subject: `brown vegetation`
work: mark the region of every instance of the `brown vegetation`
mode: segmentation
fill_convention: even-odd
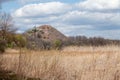
[[[65,48],[61,51],[52,50],[48,51],[34,51],[22,50],[21,58],[19,58],[19,52],[10,53],[12,52],[9,49],[4,55],[3,53],[2,62],[2,68],[4,68],[6,70],[10,70],[18,74],[21,74],[28,77],[40,78],[42,80],[119,80],[120,78],[120,53],[119,46],[113,46],[95,47],[71,47],[73,46]],[[20,70],[18,73],[18,66],[20,64],[19,68]],[[19,59],[20,59],[21,62],[19,63]]]

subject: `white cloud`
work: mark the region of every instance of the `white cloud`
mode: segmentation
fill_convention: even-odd
[[[83,2],[81,2],[77,5],[81,8],[93,10],[98,9],[98,10],[111,9],[120,9],[120,0],[87,0]]]
[[[35,4],[29,4],[22,7],[16,10],[14,14],[13,12],[13,16],[16,22],[17,26],[21,28],[21,30],[25,30],[34,26],[45,24],[49,24],[56,28],[67,35],[78,35],[95,36],[101,36],[109,38],[119,38],[120,36],[118,35],[120,30],[120,13],[118,12],[111,11],[107,13],[105,9],[119,9],[119,2],[117,3],[118,0],[111,0],[107,1],[103,0],[87,0],[82,2],[81,3],[80,1],[79,6],[76,7],[76,4],[72,4],[72,5],[66,3],[58,2],[51,2]],[[104,12],[98,11],[88,11],[91,10],[105,10]],[[115,35],[115,37],[109,37],[112,36]],[[117,33],[114,32],[117,31]],[[78,9],[81,8],[83,9]]]
[[[25,31],[19,30],[15,33],[23,33]]]
[[[88,24],[93,25],[98,24],[96,25],[101,24],[116,24],[120,25],[119,20],[120,22],[120,14],[118,13],[110,13],[96,12],[81,11],[72,11],[68,13],[66,13],[65,16],[64,14],[62,19],[64,20],[62,21],[68,24],[79,25],[85,24],[85,25],[87,24],[90,25]]]
[[[34,16],[32,17],[38,16],[42,16],[40,17],[50,15],[55,15],[63,13],[70,10],[72,8],[70,6],[64,3],[58,2],[48,2],[50,3],[46,3],[32,4],[26,5],[23,7],[15,11],[14,15],[17,17],[29,17]]]

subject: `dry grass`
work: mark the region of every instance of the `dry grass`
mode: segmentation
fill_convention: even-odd
[[[23,50],[23,51],[20,58],[18,53],[20,52],[12,50],[13,52],[10,50],[7,50],[6,55],[5,53],[2,57],[2,67],[7,70],[11,70],[15,72],[29,77],[33,77],[40,78],[43,80],[120,80],[120,51],[119,46],[106,46],[102,47],[68,47],[64,48],[62,51],[57,51],[53,50],[49,51],[33,51]],[[20,63],[19,60],[19,59],[20,59]]]

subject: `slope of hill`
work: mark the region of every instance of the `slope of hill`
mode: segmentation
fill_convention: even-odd
[[[36,27],[33,29],[28,31],[26,34],[29,36],[41,39],[45,41],[51,41],[60,40],[64,41],[67,40],[67,37],[56,29],[49,25],[41,25],[43,26]]]

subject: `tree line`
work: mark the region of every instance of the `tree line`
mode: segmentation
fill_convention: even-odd
[[[120,40],[117,40],[105,39],[101,37],[91,37],[89,38],[85,36],[70,36],[68,41],[67,41],[67,45],[71,45],[82,46],[100,46],[113,45],[120,45]],[[66,42],[64,43],[65,45],[66,43]]]
[[[59,40],[54,40],[54,42],[47,42],[40,39],[36,37],[37,38],[30,37],[27,39],[28,43],[27,44],[27,48],[30,49],[39,49],[42,50],[40,49],[46,50],[55,49],[60,50],[65,47],[68,46],[96,46],[96,47],[100,46],[115,45],[120,46],[120,40],[117,40],[105,39],[101,37],[91,37],[89,38],[85,36],[71,36],[67,38],[69,39],[65,41]]]

